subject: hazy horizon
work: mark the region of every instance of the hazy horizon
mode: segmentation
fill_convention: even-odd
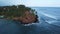
[[[0,6],[4,6],[13,5],[18,5],[22,4],[30,7],[60,7],[60,0],[0,0]]]

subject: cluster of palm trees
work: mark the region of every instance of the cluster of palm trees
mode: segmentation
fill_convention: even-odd
[[[0,15],[4,15],[6,17],[18,17],[23,16],[25,11],[32,11],[33,15],[34,13],[34,11],[36,11],[30,8],[25,6],[26,5],[16,5],[18,6],[12,5],[14,6],[0,6]]]

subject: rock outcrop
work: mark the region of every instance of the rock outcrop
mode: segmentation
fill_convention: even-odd
[[[31,7],[27,7],[24,5],[16,5],[18,6],[12,5],[14,6],[4,6],[0,7],[0,15],[5,15],[3,16],[7,18],[5,19],[10,19],[14,20],[19,21],[23,24],[27,24],[32,23],[34,22],[35,24],[38,19],[37,18],[37,14],[33,13],[36,11],[30,8]]]

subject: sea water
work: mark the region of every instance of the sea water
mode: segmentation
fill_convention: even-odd
[[[45,21],[46,22],[50,24],[52,24],[60,26],[60,7],[33,7],[33,10],[34,8],[37,12],[40,18],[43,18]]]
[[[40,23],[29,25],[30,26],[25,26],[21,24],[19,23],[21,22],[10,20],[4,19],[0,19],[0,34],[60,34],[60,7],[32,7],[33,10],[34,8],[37,12],[38,17],[39,19],[38,18],[39,22]],[[56,26],[55,27],[55,25],[56,25]]]

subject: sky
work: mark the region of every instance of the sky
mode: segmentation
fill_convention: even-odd
[[[0,6],[4,6],[11,5],[17,5],[22,4],[28,6],[35,7],[39,6],[40,7],[60,7],[60,0],[0,0]]]

